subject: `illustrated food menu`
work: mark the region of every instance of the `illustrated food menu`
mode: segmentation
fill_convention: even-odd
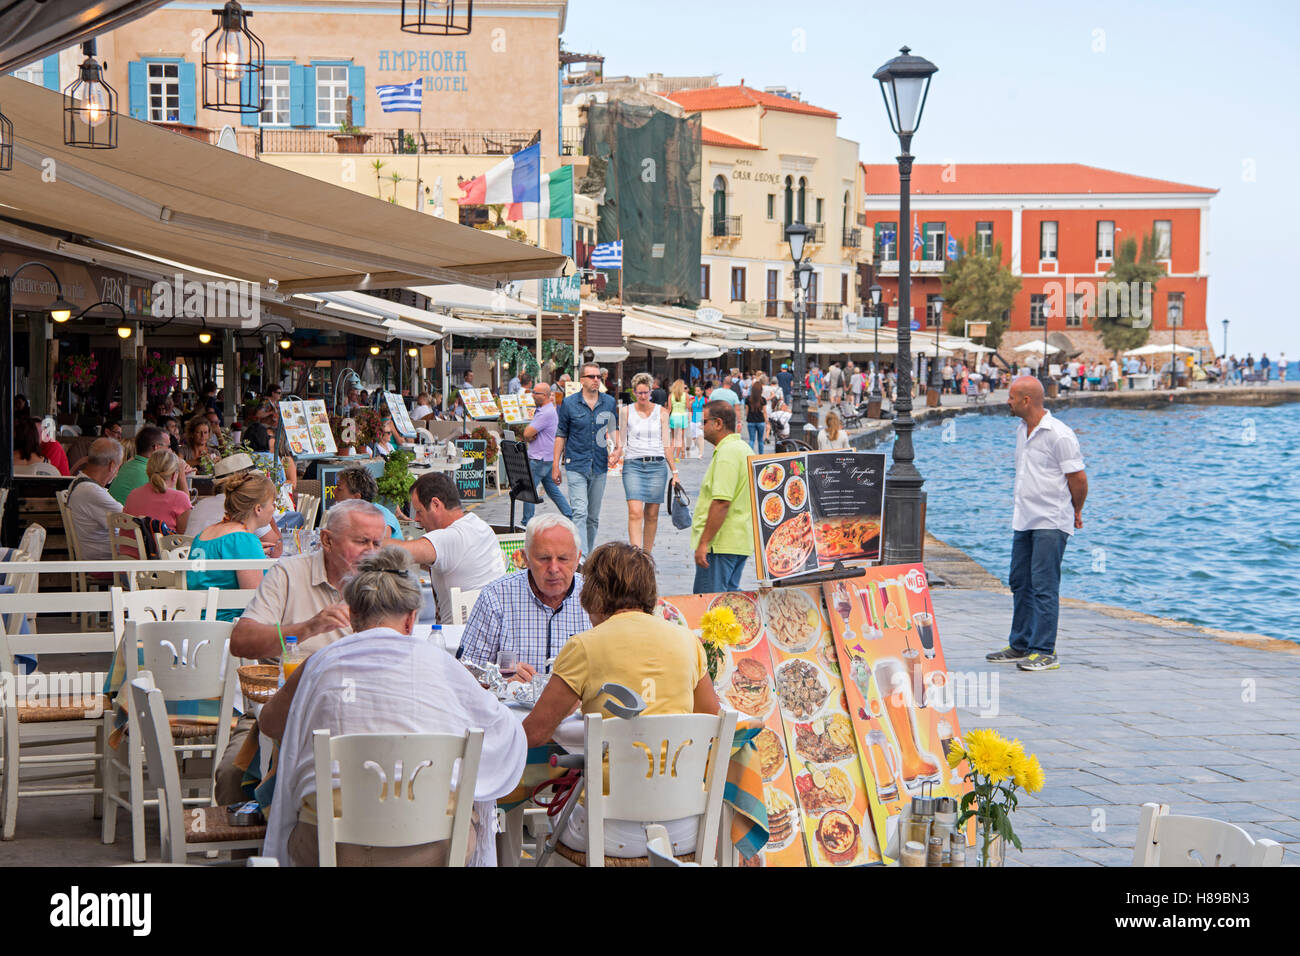
[[[401,396],[395,392],[385,391],[384,395],[391,418],[399,434],[408,437],[414,437],[416,433],[414,424]]]
[[[886,456],[882,453],[828,451],[754,456],[749,458],[756,552],[761,578],[776,579],[829,567],[837,561],[867,561],[879,559]]]
[[[970,788],[963,779],[969,768],[965,762],[950,770],[946,757],[960,731],[955,704],[973,708],[988,706],[979,700],[978,682],[960,681],[947,670],[923,566],[917,564],[867,568],[864,577],[828,582],[822,585],[840,668],[846,675],[848,710],[869,786],[872,816],[877,822],[877,837],[884,847],[898,826],[904,805],[915,795],[961,797]]]
[[[476,389],[461,389],[460,395],[465,404],[468,416],[477,419],[495,419],[501,415],[490,388],[478,388]]]
[[[883,862],[868,808],[869,792],[862,770],[837,658],[818,587],[750,592],[666,597],[659,602],[658,614],[697,633],[703,613],[720,605],[732,608],[742,629],[741,643],[728,648],[715,684],[721,702],[739,712],[742,721],[757,720],[764,725],[756,739],[769,823],[769,844],[747,866],[852,866]]]
[[[506,424],[519,424],[531,421],[535,414],[536,406],[531,392],[525,392],[520,394],[499,396],[502,418]]]
[[[324,400],[318,399],[305,401],[283,401],[278,403],[281,419],[289,450],[293,454],[336,454],[338,449],[332,433]]]

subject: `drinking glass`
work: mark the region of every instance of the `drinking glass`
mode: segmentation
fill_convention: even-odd
[[[888,714],[901,755],[901,779],[909,792],[915,792],[925,783],[940,783],[941,779],[938,759],[925,750],[918,725],[915,705],[908,683],[907,669],[897,659],[887,658],[876,663],[874,676],[884,698],[884,709]]]
[[[933,617],[930,613],[920,612],[911,616],[916,627],[917,635],[923,650],[926,659],[931,659],[935,657]]]
[[[503,649],[497,654],[497,665],[503,678],[509,680],[514,677],[517,671],[518,661],[516,651]]]

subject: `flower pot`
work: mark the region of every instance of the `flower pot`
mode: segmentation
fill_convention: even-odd
[[[338,153],[349,154],[360,154],[364,152],[364,147],[371,137],[371,134],[332,133],[331,137],[336,143]]]

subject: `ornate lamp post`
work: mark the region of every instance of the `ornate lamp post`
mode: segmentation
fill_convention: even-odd
[[[793,352],[792,358],[794,385],[791,407],[791,437],[802,436],[802,430],[807,421],[805,410],[806,392],[803,385],[805,370],[805,359],[801,335],[806,298],[801,294],[806,292],[807,285],[802,273],[804,248],[810,229],[801,222],[792,222],[786,227],[785,234],[790,250],[794,270],[795,290],[795,310]],[[812,275],[810,267],[807,275]]]
[[[1167,306],[1167,317],[1171,332],[1171,355],[1170,378],[1170,388],[1175,390],[1178,386],[1177,355],[1176,335],[1181,316],[1181,304],[1175,300],[1169,302]]]
[[[879,344],[878,332],[882,319],[882,287],[877,283],[873,283],[869,290],[872,311],[875,318],[873,329],[873,352],[871,389],[869,395],[868,418],[877,419],[881,417],[882,398],[879,386],[880,375]]]
[[[927,395],[927,404],[931,406],[940,406],[941,399],[942,378],[939,363],[940,337],[944,300],[940,294],[932,300],[935,320],[935,348],[934,359],[931,369],[929,388]]]
[[[921,518],[923,477],[914,465],[912,402],[911,394],[912,376],[910,330],[910,249],[908,256],[899,255],[899,312],[897,358],[897,395],[895,407],[893,462],[888,472],[884,508],[883,564],[915,563],[921,559],[922,529]],[[910,152],[911,139],[919,125],[932,76],[939,68],[924,58],[911,56],[909,48],[904,45],[899,54],[876,71],[892,130],[899,138],[901,152],[897,158],[900,181],[899,229],[906,229],[910,216],[910,180],[913,158]]]

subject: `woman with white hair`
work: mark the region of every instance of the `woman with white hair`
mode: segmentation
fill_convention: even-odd
[[[495,843],[491,834],[495,800],[513,790],[522,776],[526,758],[525,736],[518,720],[443,648],[412,635],[424,601],[414,564],[405,550],[390,545],[360,560],[355,573],[344,583],[343,594],[356,632],[314,653],[295,671],[259,715],[261,731],[280,741],[279,768],[265,846],[283,865],[314,866],[317,862],[316,808],[318,804],[312,741],[313,730],[327,729],[333,736],[370,733],[461,734],[474,727],[485,732],[475,792],[474,828],[466,863],[478,866],[495,866]],[[340,866],[433,866],[445,864],[448,847],[445,842],[409,847],[389,848],[339,844],[337,860]]]

